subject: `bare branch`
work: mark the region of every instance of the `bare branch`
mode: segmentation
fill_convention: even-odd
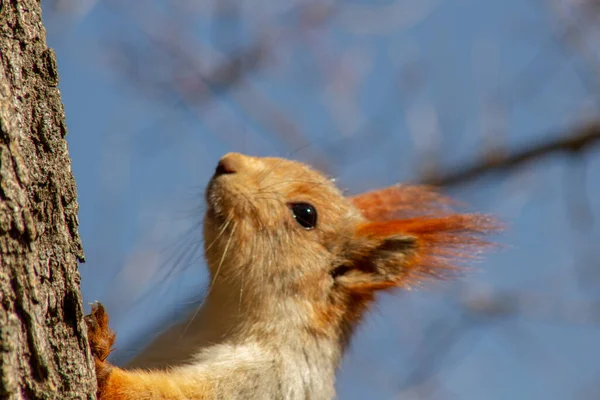
[[[540,141],[511,154],[505,154],[491,153],[486,155],[485,159],[450,170],[437,176],[426,177],[422,182],[436,186],[455,186],[467,183],[476,179],[485,174],[496,172],[506,173],[527,163],[558,153],[565,153],[570,155],[579,154],[600,142],[600,121],[595,121],[574,130],[569,135],[562,135],[550,140]]]

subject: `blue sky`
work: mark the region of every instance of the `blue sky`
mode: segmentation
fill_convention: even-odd
[[[291,35],[276,42],[268,65],[248,74],[247,84],[218,96],[209,105],[184,107],[171,96],[149,96],[118,70],[119,57],[135,56],[127,53],[111,59],[110,44],[123,41],[141,49],[149,44],[125,15],[99,1],[84,13],[64,15],[47,9],[45,15],[49,45],[56,50],[69,132],[68,141],[79,192],[81,232],[87,259],[81,270],[84,301],[101,300],[109,308],[119,340],[116,354],[121,360],[134,352],[144,336],[182,310],[192,295],[200,295],[206,278],[201,258],[174,264],[172,254],[189,250],[199,241],[200,231],[187,232],[202,219],[202,191],[219,157],[229,151],[288,156],[309,162],[329,159],[328,172],[337,177],[340,186],[352,193],[398,182],[417,180],[423,149],[439,148],[432,158],[443,170],[480,157],[486,140],[499,139],[510,152],[534,141],[558,136],[598,111],[593,92],[582,77],[587,64],[561,40],[562,28],[548,2],[521,0],[489,2],[469,0],[352,2],[330,21],[300,39],[294,38],[294,13],[258,11],[247,5],[248,23],[220,28],[233,30],[225,44],[214,42],[210,14],[201,12],[180,22],[192,25],[193,39],[208,51],[206,63],[217,65],[217,53],[252,43],[268,28]],[[431,399],[584,398],[598,392],[598,323],[569,311],[569,305],[597,302],[599,283],[598,227],[573,223],[573,210],[580,210],[579,201],[586,196],[594,217],[600,209],[600,156],[592,151],[579,163],[558,155],[524,167],[509,175],[489,175],[468,186],[450,189],[450,193],[476,210],[495,213],[508,223],[508,229],[498,240],[505,246],[477,265],[462,283],[435,285],[422,291],[384,295],[361,329],[340,372],[338,387],[341,399],[427,398]],[[460,303],[465,286],[526,293],[544,300],[523,317],[491,318],[465,313]],[[302,133],[308,145],[285,142],[277,128],[264,122],[252,107],[257,94],[280,112]],[[402,384],[423,369],[426,384],[410,388]],[[378,7],[384,7],[373,24],[356,22]],[[445,356],[433,357],[424,350],[434,349]],[[157,64],[141,66],[164,73]],[[493,128],[499,133],[485,136]]]

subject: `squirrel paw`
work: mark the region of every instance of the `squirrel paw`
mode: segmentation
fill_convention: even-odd
[[[109,327],[109,320],[108,315],[101,303],[98,302],[92,305],[91,313],[85,316],[85,320],[88,332],[88,340],[95,363],[97,379],[100,386],[107,377],[111,370],[111,366],[106,360],[112,350],[112,347],[115,341],[116,335]]]

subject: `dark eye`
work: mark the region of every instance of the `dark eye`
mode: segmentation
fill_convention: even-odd
[[[314,206],[310,204],[306,203],[290,203],[289,206],[295,220],[304,228],[308,230],[312,229],[316,226],[317,220],[317,212]]]

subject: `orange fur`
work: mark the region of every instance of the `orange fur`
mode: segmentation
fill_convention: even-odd
[[[212,385],[206,379],[198,379],[190,374],[165,372],[161,373],[150,373],[142,371],[126,371],[111,365],[106,360],[112,349],[115,339],[115,334],[109,327],[109,318],[104,308],[99,302],[92,306],[92,313],[86,316],[86,322],[88,329],[88,338],[94,359],[98,384],[97,400],[201,400],[212,398],[211,389]]]
[[[373,249],[387,240],[394,237],[405,238],[407,247],[401,260],[392,258],[389,263],[401,266],[392,278],[377,279],[361,278],[349,285],[350,289],[340,301],[337,308],[329,311],[341,315],[341,326],[344,338],[349,336],[354,328],[360,321],[365,311],[374,300],[376,291],[410,287],[419,284],[424,280],[430,278],[444,279],[452,276],[461,269],[460,264],[467,259],[476,257],[480,252],[494,244],[482,239],[486,235],[499,231],[501,227],[497,220],[488,215],[470,214],[456,214],[450,206],[456,203],[434,191],[431,187],[398,185],[351,197],[352,204],[358,208],[368,221],[359,224],[355,231],[356,241],[372,242],[353,253],[356,269],[366,274],[375,275],[372,270],[373,266],[369,264],[366,269],[361,259],[379,257]],[[415,242],[410,246],[411,239]]]
[[[458,264],[465,259],[472,258],[492,244],[483,240],[483,236],[500,230],[499,222],[489,215],[469,214],[459,214],[454,212],[451,206],[457,203],[441,195],[429,186],[396,185],[351,197],[353,203],[369,221],[357,227],[356,235],[382,238],[394,235],[409,235],[415,238],[415,245],[417,249],[406,262],[407,273],[402,286],[407,286],[417,282],[419,278],[430,277],[442,278],[459,269]]]
[[[434,214],[439,215],[445,212],[451,212],[450,208],[455,202],[448,198],[441,195],[431,187],[423,186],[399,184],[385,188],[371,191],[351,197],[352,204],[369,220],[374,221],[385,221],[402,218],[408,218],[420,215]]]
[[[483,236],[494,232],[500,229],[499,224],[491,216],[474,214],[451,214],[439,217],[418,217],[400,220],[370,222],[358,227],[356,235],[369,237],[382,238],[397,235],[408,235],[415,238],[415,251],[411,253],[406,260],[404,281],[397,284],[401,287],[406,287],[418,282],[422,278],[430,277],[443,278],[452,273],[460,270],[459,263],[476,255],[491,244],[483,239]]]
[[[211,389],[214,385],[202,379],[183,373],[163,372],[127,371],[114,367],[106,383],[98,396],[98,400],[198,400],[213,399],[213,394]]]
[[[115,341],[116,336],[109,326],[109,318],[104,308],[100,303],[92,304],[92,310],[90,314],[85,317],[88,333],[88,338],[92,355],[94,359],[97,379],[98,388],[97,397],[103,400],[107,397],[102,398],[102,393],[106,393],[108,383],[112,368],[106,360],[111,352]],[[121,400],[112,396],[116,400]]]

